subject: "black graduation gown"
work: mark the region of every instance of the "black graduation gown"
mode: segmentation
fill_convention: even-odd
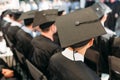
[[[32,59],[33,64],[46,75],[47,75],[47,71],[46,71],[50,57],[55,53],[58,51],[62,50],[61,49],[60,47],[48,38],[43,36],[44,35],[39,35],[41,36],[38,36],[32,40],[32,44],[34,48],[34,51]]]
[[[50,64],[48,68],[49,72],[49,80],[100,80],[99,77],[94,73],[96,72],[94,72],[90,69],[81,61],[74,61],[70,60],[62,55],[63,54],[60,53],[53,55],[50,60]]]
[[[8,37],[13,44],[16,45],[16,41],[17,43],[16,39],[16,35],[17,31],[21,28],[17,26],[11,26],[8,28],[7,35]]]
[[[0,24],[0,28],[1,27],[4,34],[6,34],[8,29],[9,28],[11,23],[4,20],[1,20]]]
[[[33,47],[31,43],[31,40],[34,38],[32,36],[21,29],[17,32],[16,36],[17,42],[16,46],[17,50],[21,52],[27,59],[30,59],[33,51]]]
[[[107,3],[107,4],[112,10],[112,12],[108,14],[107,20],[105,22],[105,26],[114,31],[115,31],[115,27],[117,18],[115,16],[116,13],[119,14],[120,8],[120,1],[117,1],[113,3],[108,2],[110,3]]]

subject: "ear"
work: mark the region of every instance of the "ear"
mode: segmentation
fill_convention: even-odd
[[[88,45],[91,47],[93,45],[94,39],[93,37],[89,42]]]
[[[54,24],[52,24],[51,29],[53,32],[54,33],[56,33],[56,25]]]

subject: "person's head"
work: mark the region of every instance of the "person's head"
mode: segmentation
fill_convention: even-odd
[[[32,26],[35,14],[37,11],[35,10],[31,10],[33,11],[29,11],[22,13],[22,14],[19,18],[19,20],[24,20],[24,25],[27,26]]]
[[[28,18],[30,19],[24,19],[24,24],[25,26],[29,26],[32,25],[33,21],[33,18]]]
[[[14,10],[12,10],[12,19],[15,21],[20,21],[18,20],[20,16],[22,13],[22,11]]]
[[[51,30],[53,33],[56,33],[57,29],[56,28],[55,22],[48,22],[43,24],[42,24],[39,26],[42,32],[47,32]]]
[[[11,17],[12,15],[11,14],[11,10],[7,9],[8,10],[3,11],[1,15],[1,19],[2,19],[7,16]]]
[[[49,10],[45,10],[37,12],[36,11],[35,17],[33,23],[33,27],[39,26],[39,27],[41,30],[41,32],[46,33],[50,32],[48,33],[52,35],[55,33],[56,33],[57,29],[56,30],[55,20],[58,15],[56,14],[58,14],[58,10],[54,9],[47,9]]]
[[[85,55],[86,50],[92,46],[94,42],[94,38],[91,38],[91,39],[80,42],[70,46],[73,50],[73,51],[83,54],[81,55]]]
[[[105,29],[102,26],[99,20],[99,18],[94,10],[90,7],[87,8],[73,12],[66,15],[61,16],[57,18],[56,23],[58,31],[58,35],[60,40],[61,47],[64,48],[72,47],[74,49],[78,51],[79,49],[79,52],[81,48],[84,51],[93,45],[94,38],[101,35],[106,33]]]

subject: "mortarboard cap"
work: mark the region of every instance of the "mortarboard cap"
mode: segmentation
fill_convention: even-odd
[[[19,9],[14,9],[10,11],[12,11],[12,15],[16,21],[17,20],[18,20],[21,15],[23,12],[18,10]]]
[[[3,12],[3,16],[7,16],[5,15],[10,14],[13,12],[9,9],[8,9],[4,11]]]
[[[61,47],[63,48],[79,43],[84,41],[95,37],[106,33],[100,22],[98,17],[94,11],[91,7],[87,8],[77,11],[73,12],[72,12],[66,15],[61,16],[56,19],[56,24],[58,32],[59,40],[60,38]]]
[[[35,14],[37,11],[38,10],[31,10],[33,11],[29,11],[22,13],[22,14],[19,18],[19,20],[27,19],[32,18],[34,18]]]
[[[96,13],[99,18],[100,18],[105,14],[107,14],[111,12],[112,10],[104,3],[98,2],[94,4],[90,7],[96,12]]]
[[[36,11],[35,17],[33,23],[33,27],[41,25],[48,22],[54,22],[57,16],[58,12],[58,10],[56,9],[47,9],[49,10],[45,10],[37,12]]]

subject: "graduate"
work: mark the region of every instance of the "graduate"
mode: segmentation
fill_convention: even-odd
[[[34,38],[31,43],[32,43],[32,44],[34,48],[34,50],[32,58],[31,59],[33,60],[31,60],[36,67],[43,72],[44,75],[47,75],[48,71],[47,73],[47,68],[49,61],[50,57],[55,53],[60,50],[61,50],[61,48],[58,44],[54,42],[54,35],[57,31],[56,25],[55,24],[55,20],[58,15],[58,10],[54,9],[50,9],[52,10],[44,10],[36,13],[35,16],[33,23],[33,26],[39,26],[39,27],[41,30],[41,35]]]
[[[85,65],[84,60],[84,56],[86,52],[86,50],[92,46],[94,41],[94,38],[101,35],[105,34],[106,32],[101,24],[99,20],[99,18],[94,10],[90,7],[77,11],[73,12],[64,16],[59,17],[56,21],[56,25],[58,30],[58,34],[60,41],[61,47],[66,49],[62,50],[64,51],[58,52],[59,53],[53,55],[50,60],[50,63],[48,67],[49,73],[49,80],[100,80],[100,79],[97,74],[88,67]],[[99,8],[98,11],[100,10]]]
[[[33,22],[35,14],[37,11],[35,10],[31,11],[29,11],[22,13],[22,14],[19,19],[19,20],[23,20],[24,21],[24,25],[16,34],[17,42],[16,46],[17,50],[21,52],[21,54],[22,52],[24,56],[28,59],[30,59],[33,51],[33,48],[31,44],[31,40],[34,38],[34,34],[35,32],[34,31]]]

